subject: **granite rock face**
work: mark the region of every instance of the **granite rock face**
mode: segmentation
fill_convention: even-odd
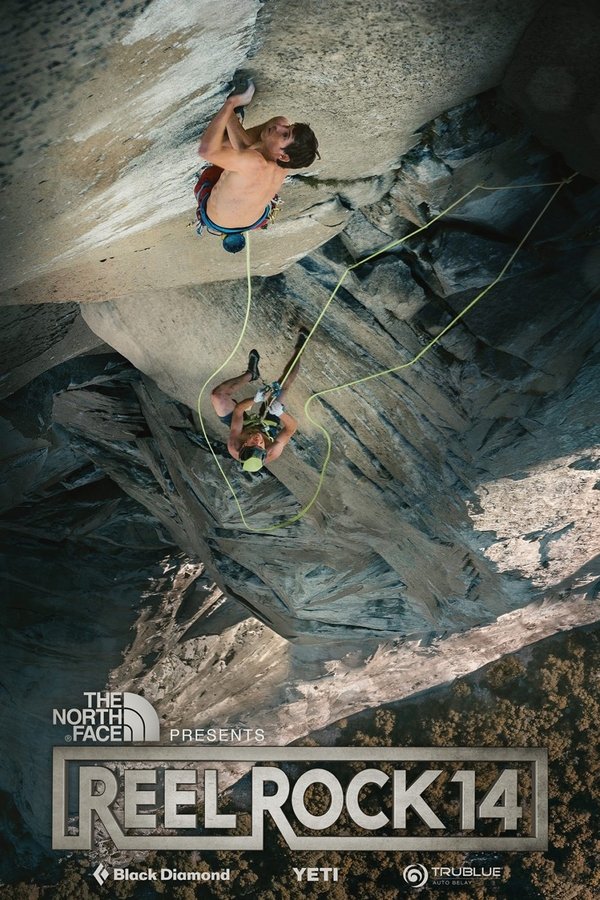
[[[5,848],[0,869],[2,879],[29,872],[38,859],[49,854],[51,813],[51,747],[64,739],[64,729],[52,725],[52,709],[81,705],[83,690],[103,690],[109,670],[118,666],[130,632],[142,611],[152,611],[178,565],[177,550],[163,527],[92,463],[81,442],[51,423],[52,391],[64,389],[79,372],[91,377],[107,367],[106,355],[69,361],[41,376],[0,404],[0,430],[3,451],[0,467],[0,581],[2,595],[0,652],[3,662],[3,699],[0,725],[3,736],[0,784],[3,800],[0,828]]]
[[[0,325],[3,337],[3,370],[0,376],[0,399],[10,396],[32,380],[38,375],[84,353],[102,348],[103,343],[86,325],[81,316],[79,306],[73,303],[32,305],[25,308],[17,307],[0,307]]]
[[[323,159],[284,188],[285,207],[276,227],[257,239],[253,267],[261,276],[279,272],[343,228],[350,206],[364,205],[363,181],[384,193],[384,176],[414,142],[414,131],[440,112],[499,83],[520,36],[540,4],[540,0],[468,0],[453,8],[421,0],[387,0],[368,10],[349,0],[299,2],[286,0],[181,0],[175,3],[123,0],[103,7],[77,0],[64,4],[59,15],[43,0],[23,6],[13,2],[5,24],[4,125],[7,134],[3,169],[5,218],[1,224],[5,261],[0,284],[1,302],[17,303],[109,300],[134,295],[154,300],[177,287],[244,276],[245,260],[222,253],[218,241],[195,237],[193,188],[199,136],[227,93],[227,84],[240,64],[253,72],[259,91],[248,112],[247,124],[254,125],[278,113],[311,123],[320,139]]]
[[[172,289],[167,298],[137,297],[83,305],[83,317],[94,333],[129,360],[129,366],[110,361],[91,378],[79,377],[52,391],[50,419],[77,439],[93,463],[164,525],[175,545],[202,562],[221,589],[290,641],[349,641],[359,637],[429,639],[488,622],[536,597],[536,581],[522,578],[489,549],[496,529],[481,495],[498,479],[522,478],[520,445],[528,434],[539,451],[528,460],[530,470],[550,463],[562,410],[570,443],[561,465],[569,484],[579,457],[595,451],[592,350],[596,335],[597,215],[598,188],[581,177],[560,187],[565,169],[523,132],[498,125],[493,95],[452,110],[422,128],[419,142],[356,211],[341,235],[274,278],[254,278],[249,330],[238,353],[218,377],[230,377],[244,370],[249,347],[259,346],[264,377],[276,378],[291,350],[296,327],[315,323],[343,271],[379,245],[389,249],[348,274],[305,351],[289,405],[301,422],[291,446],[270,470],[254,478],[242,474],[222,449],[226,431],[218,425],[206,396],[201,410],[250,527],[246,526],[205,443],[193,413],[201,386],[227,357],[240,333],[247,299],[244,281]],[[14,485],[10,505],[40,486],[55,458],[38,436],[25,452],[10,454],[7,483]],[[271,531],[270,527],[295,516],[314,494],[325,455],[322,427],[332,435],[332,456],[315,506],[302,521]],[[555,190],[557,195],[498,284],[488,291]],[[328,392],[310,408],[318,427],[302,413],[302,405],[315,390]],[[483,290],[482,300],[447,332],[446,327]],[[570,427],[571,413],[583,418],[576,439]],[[509,190],[471,190],[473,185],[500,186],[510,181]],[[474,528],[473,510],[478,510],[486,528]],[[559,567],[556,582],[573,575]],[[14,427],[12,441],[24,443]],[[349,388],[344,383],[369,378]]]
[[[486,518],[485,536],[474,529],[471,512],[493,481],[521,474],[520,443],[530,434],[539,454],[529,467],[548,465],[555,431],[542,423],[570,414],[574,379],[591,399],[597,306],[594,296],[598,189],[584,180],[563,186],[501,281],[415,364],[348,389],[337,386],[409,362],[497,277],[556,188],[528,186],[561,182],[561,167],[524,134],[495,130],[484,101],[469,104],[434,121],[403,161],[386,195],[355,213],[342,235],[273,279],[254,279],[249,333],[237,355],[215,381],[244,371],[247,351],[255,344],[264,353],[263,372],[269,379],[280,374],[298,324],[313,325],[345,267],[396,238],[392,225],[430,220],[478,182],[499,186],[510,176],[513,190],[475,192],[435,224],[349,274],[306,350],[289,405],[302,422],[292,446],[264,476],[247,481],[226,458],[223,463],[250,525],[261,530],[292,516],[313,496],[325,450],[321,433],[302,413],[303,403],[315,389],[329,391],[310,411],[332,435],[333,452],[322,490],[311,514],[297,524],[264,535],[248,532],[213,460],[190,440],[191,425],[165,393],[194,408],[200,387],[227,355],[240,333],[246,301],[245,284],[232,282],[170,293],[168,303],[154,304],[133,299],[84,306],[85,321],[153,380],[135,388],[144,416],[174,485],[166,491],[172,531],[181,547],[201,558],[226,594],[243,598],[258,617],[291,640],[348,640],[352,636],[430,638],[490,621],[536,596],[535,584],[499,572],[488,551],[494,525]],[[597,443],[593,405],[580,408],[587,424],[569,450],[583,455]],[[213,440],[225,438],[206,399],[202,411]],[[92,441],[95,428],[83,414],[81,424]],[[120,484],[140,499],[134,485]],[[567,470],[575,454],[562,461]]]
[[[600,56],[600,10],[597,4],[587,0],[549,0],[541,7],[525,31],[504,77],[503,92],[520,110],[527,125],[545,144],[561,152],[571,167],[596,180],[600,178],[600,73],[597,61]]]

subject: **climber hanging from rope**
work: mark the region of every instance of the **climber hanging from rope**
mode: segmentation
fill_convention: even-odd
[[[277,194],[289,170],[310,166],[318,155],[318,142],[310,127],[303,123],[292,124],[286,117],[279,116],[246,130],[235,113],[251,102],[255,89],[253,82],[246,77],[235,82],[234,91],[227,99],[202,136],[198,153],[211,164],[201,172],[194,190],[197,202],[198,234],[205,226],[208,231],[222,236],[224,249],[236,253],[245,246],[244,232],[267,226],[279,201]]]
[[[297,420],[285,411],[284,402],[300,368],[299,352],[305,343],[309,333],[303,326],[299,331],[293,354],[278,381],[264,386],[253,397],[237,402],[233,396],[243,386],[260,378],[259,365],[260,356],[257,350],[251,350],[248,359],[248,369],[241,375],[223,382],[213,389],[211,396],[212,405],[221,421],[231,428],[227,444],[230,455],[241,462],[243,469],[253,473],[279,457],[297,428]],[[260,404],[258,412],[253,415],[250,411],[254,404]],[[281,390],[281,385],[285,380],[285,387]]]

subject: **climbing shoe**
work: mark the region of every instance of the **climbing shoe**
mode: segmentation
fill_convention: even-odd
[[[251,382],[258,380],[260,376],[259,366],[260,356],[256,349],[252,349],[249,354],[248,359],[248,367],[247,371],[251,374]]]

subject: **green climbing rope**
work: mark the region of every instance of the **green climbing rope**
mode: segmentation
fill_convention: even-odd
[[[231,353],[202,386],[198,399],[198,411],[202,432],[224,481],[232,494],[245,529],[255,532],[269,532],[286,527],[298,521],[306,515],[315,503],[321,491],[331,455],[332,444],[330,435],[326,428],[311,416],[310,407],[315,400],[328,394],[364,383],[399,371],[415,364],[500,281],[561,189],[579,173],[574,174],[559,182],[549,182],[526,185],[486,186],[476,185],[425,224],[346,268],[330,295],[288,371],[292,370],[293,364],[301,357],[348,274],[355,269],[400,245],[411,238],[427,229],[478,190],[492,191],[529,189],[544,187],[555,187],[554,191],[496,277],[430,341],[410,360],[393,367],[313,393],[304,404],[305,416],[320,430],[326,440],[326,452],[316,488],[309,502],[293,516],[284,521],[264,527],[253,526],[247,521],[235,490],[215,453],[207,435],[201,410],[202,399],[207,386],[228,364],[237,352],[244,338],[249,320],[252,300],[250,265],[250,241],[247,233],[246,271],[247,275],[247,297],[245,315],[241,333]],[[285,384],[287,376],[281,381],[281,387]]]

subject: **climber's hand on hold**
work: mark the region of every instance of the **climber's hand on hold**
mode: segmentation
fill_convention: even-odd
[[[255,85],[250,79],[246,90],[240,93],[230,95],[228,99],[233,107],[246,106],[251,102],[255,92]]]

